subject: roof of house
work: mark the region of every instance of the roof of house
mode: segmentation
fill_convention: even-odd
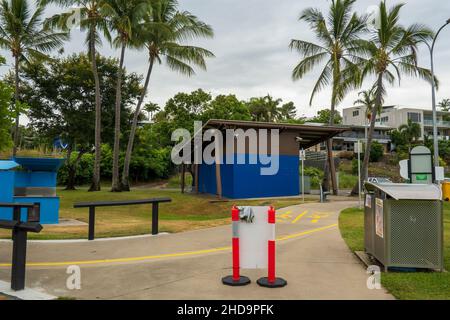
[[[299,148],[308,148],[327,140],[343,132],[352,130],[347,126],[332,126],[321,124],[300,124],[282,123],[266,122],[244,121],[229,120],[211,119],[204,125],[203,130],[213,128],[221,130],[230,129],[277,129],[281,132],[285,131],[296,132],[301,139],[303,140],[299,141]]]

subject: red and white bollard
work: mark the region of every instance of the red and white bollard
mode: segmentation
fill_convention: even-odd
[[[275,268],[276,262],[275,264],[276,259],[275,254],[275,245],[276,241],[275,236],[275,226],[276,218],[275,209],[271,206],[268,211],[268,222],[272,227],[272,236],[270,240],[268,240],[268,277],[264,277],[257,280],[257,283],[261,286],[271,288],[276,288],[283,287],[287,285],[287,281],[282,278],[277,278],[275,275]]]
[[[232,229],[233,233],[232,244],[232,252],[233,270],[233,274],[229,276],[222,278],[222,283],[226,285],[233,286],[244,286],[250,284],[251,281],[248,277],[240,275],[239,242],[239,227],[240,219],[239,215],[240,213],[239,209],[235,206],[233,206],[232,211]]]

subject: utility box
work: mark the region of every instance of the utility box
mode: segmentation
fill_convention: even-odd
[[[434,269],[443,270],[443,210],[442,193],[439,187],[435,185],[411,184],[379,184],[366,182],[364,223],[365,229],[365,251],[384,265],[386,272],[390,267]]]

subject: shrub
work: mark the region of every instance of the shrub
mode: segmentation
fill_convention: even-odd
[[[370,158],[370,162],[379,162],[382,158],[384,154],[384,149],[383,145],[376,141],[373,141],[371,145]]]
[[[311,167],[305,167],[304,171],[304,175],[306,176],[310,176],[311,182],[311,188],[317,189],[321,183],[324,176],[324,172],[321,170],[317,168]]]

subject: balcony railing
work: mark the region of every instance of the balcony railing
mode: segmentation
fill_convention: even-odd
[[[449,127],[450,129],[450,121],[437,121],[437,126],[442,127]],[[424,125],[427,126],[433,126],[433,121],[431,120],[424,120]]]
[[[345,132],[341,134],[336,137],[339,137],[359,139],[365,139],[365,135],[364,133],[358,134],[360,133],[349,132]],[[388,135],[377,134],[373,134],[373,138],[382,140],[385,139],[385,140],[390,139],[390,136]]]

